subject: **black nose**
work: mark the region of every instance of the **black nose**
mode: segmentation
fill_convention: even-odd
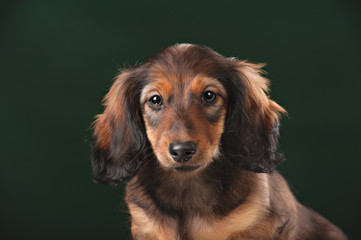
[[[173,142],[169,145],[169,150],[170,154],[175,161],[178,162],[182,162],[182,163],[187,161],[190,160],[195,153],[196,151],[196,145],[195,143],[191,141],[181,143]]]

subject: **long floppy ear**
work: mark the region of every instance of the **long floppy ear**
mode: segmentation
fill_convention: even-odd
[[[93,149],[93,156],[92,160],[94,180],[101,183],[115,185],[121,182],[129,180],[139,169],[146,156],[147,140],[139,102],[141,89],[143,83],[140,76],[136,76],[135,70],[129,70],[121,73],[116,79],[103,101],[105,108],[104,113],[97,115],[93,125],[94,130],[92,147]]]
[[[268,93],[269,80],[262,76],[264,64],[253,64],[246,61],[231,60],[235,69],[235,76],[232,81],[233,82],[232,91],[229,101],[229,107],[225,127],[224,135],[222,139],[227,156],[232,162],[241,167],[254,172],[269,172],[273,171],[277,164],[283,160],[283,156],[277,153],[279,118],[281,113],[287,113],[283,108],[269,98]]]

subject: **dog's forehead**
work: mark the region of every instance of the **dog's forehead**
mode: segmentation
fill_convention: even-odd
[[[207,87],[212,86],[214,90],[216,90],[225,96],[226,94],[224,87],[214,76],[222,76],[225,71],[225,60],[222,56],[210,49],[204,47],[187,44],[181,44],[166,49],[156,54],[150,58],[146,62],[148,78],[148,83],[144,88],[142,92],[142,101],[146,97],[150,97],[151,91],[160,94],[166,99],[171,96],[178,100],[182,99],[186,100],[187,96],[194,95],[199,96]]]

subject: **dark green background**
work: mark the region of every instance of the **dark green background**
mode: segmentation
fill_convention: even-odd
[[[361,34],[359,6],[350,1],[297,1],[293,0],[271,1],[100,1],[2,1],[0,8],[0,128],[0,239],[128,239],[127,210],[122,202],[123,186],[114,188],[92,183],[91,176],[89,144],[85,140],[91,133],[89,127],[94,115],[102,111],[101,101],[118,69],[139,63],[158,50],[178,42],[203,43],[226,56],[234,56],[256,62],[266,62],[272,85],[272,98],[288,110],[290,117],[282,120],[280,149],[285,153],[287,160],[279,168],[300,201],[316,210],[342,228],[353,239],[361,239],[361,172],[361,147],[360,76]]]

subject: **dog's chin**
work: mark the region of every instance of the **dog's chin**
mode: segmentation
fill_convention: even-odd
[[[201,165],[197,165],[193,166],[181,166],[173,167],[173,169],[179,172],[193,172],[202,167]]]
[[[164,169],[163,170],[167,171],[183,173],[194,173],[204,168],[208,164],[202,163],[192,163],[194,164],[186,163],[183,164],[179,163],[174,163],[162,164],[161,162],[160,166]]]
[[[187,162],[183,163],[178,163],[176,162],[172,159],[168,157],[157,157],[161,167],[166,171],[176,172],[181,173],[195,173],[200,171],[208,166],[211,161],[201,161],[207,158],[198,158],[202,155],[198,155],[193,159]]]

